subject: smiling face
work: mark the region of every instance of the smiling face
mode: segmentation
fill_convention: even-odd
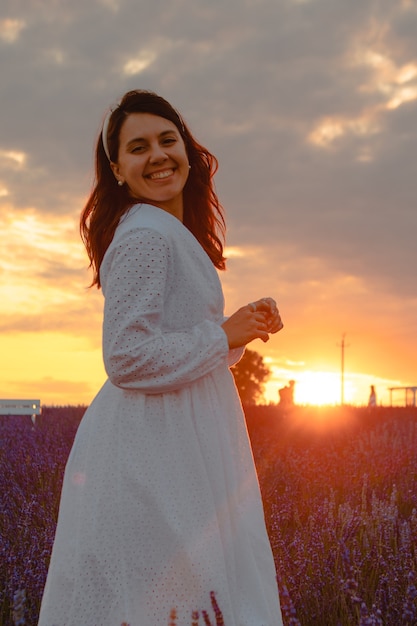
[[[189,174],[189,164],[184,142],[175,124],[164,118],[156,115],[145,113],[132,113],[125,120],[120,130],[118,159],[118,163],[111,163],[112,170],[117,180],[127,185],[131,196],[136,199],[153,204],[167,211],[182,221],[183,213],[183,190]]]

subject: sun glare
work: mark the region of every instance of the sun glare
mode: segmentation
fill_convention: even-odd
[[[296,405],[310,405],[317,406],[340,405],[342,401],[342,385],[340,372],[307,370],[295,372],[288,371],[272,366],[272,379],[266,383],[264,391],[264,398],[266,402],[275,403],[279,402],[279,389],[288,385],[291,379],[295,381],[294,390],[294,401]],[[366,402],[369,391],[369,382],[367,376],[365,381],[355,379],[355,377],[350,374],[345,376],[343,387],[343,403],[352,404],[359,402],[358,391],[361,392],[361,403]],[[376,382],[372,379],[371,383]]]
[[[296,382],[294,398],[296,404],[306,405],[305,404],[318,406],[339,404],[341,401],[341,378],[339,373],[329,372],[322,372],[306,372],[300,373]],[[344,394],[344,400],[349,403],[349,386],[345,385]]]

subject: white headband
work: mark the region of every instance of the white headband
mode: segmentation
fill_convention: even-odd
[[[107,157],[109,161],[111,161],[109,149],[108,144],[108,128],[111,116],[116,109],[121,105],[118,104],[110,108],[105,118],[102,129],[102,141],[104,150]]]
[[[104,150],[107,157],[110,162],[111,160],[110,153],[108,143],[108,128],[111,116],[116,109],[120,107],[120,103],[117,103],[116,105],[110,108],[104,120],[102,130],[102,141]],[[181,126],[183,133],[185,133],[185,127],[182,118],[179,113],[175,111]]]

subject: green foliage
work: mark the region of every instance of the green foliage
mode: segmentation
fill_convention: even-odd
[[[236,365],[231,368],[241,400],[244,405],[255,405],[263,393],[263,386],[270,374],[269,368],[265,366],[262,356],[255,351],[246,349],[244,355]]]

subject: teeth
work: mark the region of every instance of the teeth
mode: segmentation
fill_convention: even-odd
[[[157,172],[148,176],[152,179],[160,179],[165,178],[171,175],[173,171],[172,169],[161,172]]]

